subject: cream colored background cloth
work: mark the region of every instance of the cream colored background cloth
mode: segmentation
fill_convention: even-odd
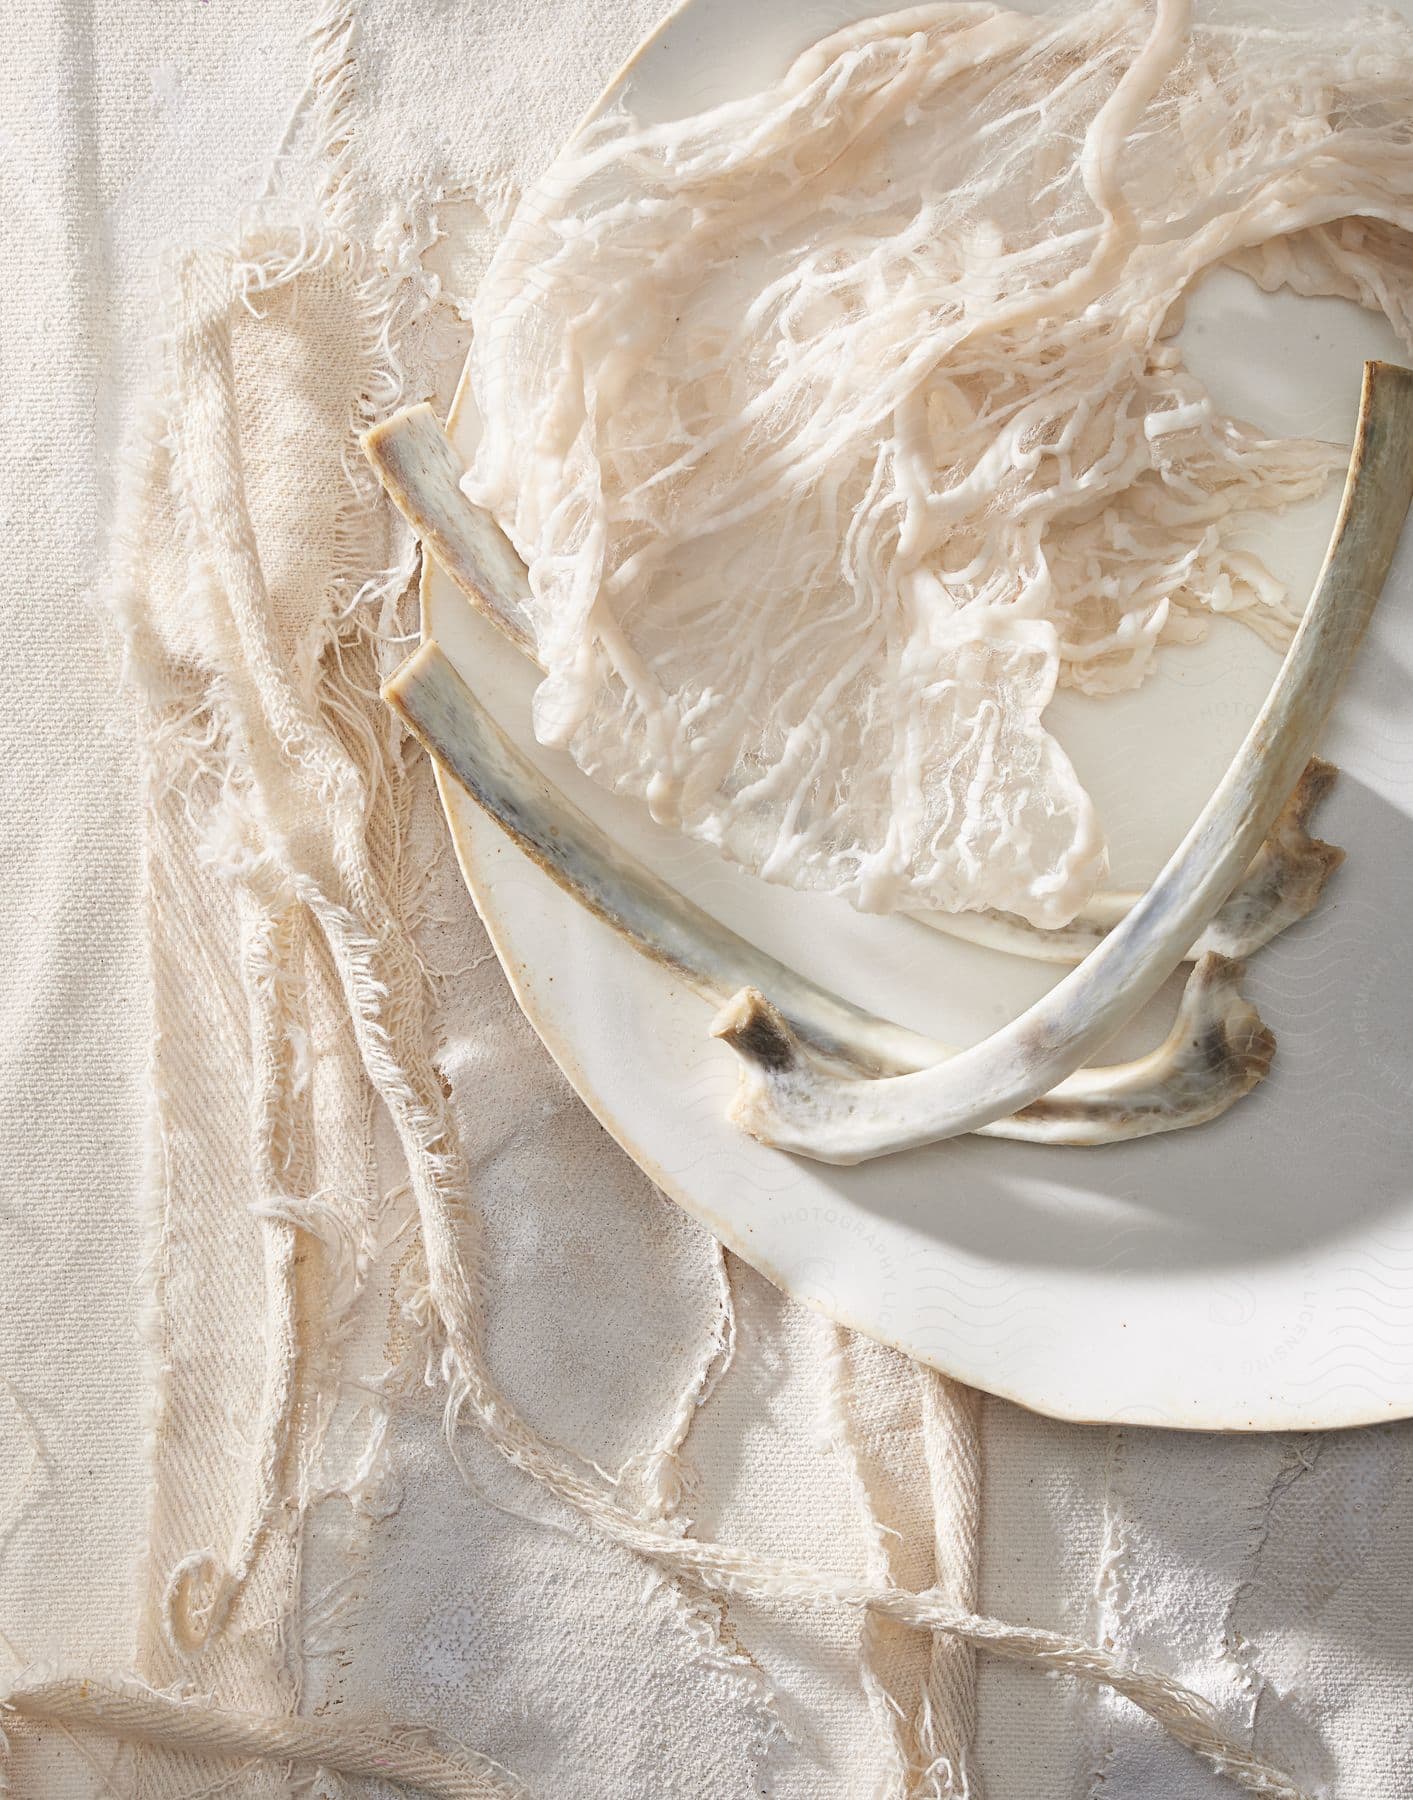
[[[580,1109],[516,1013],[442,846],[425,767],[399,744],[370,691],[407,618],[407,549],[340,466],[356,418],[450,382],[464,344],[459,309],[513,195],[656,17],[649,3],[353,1],[317,15],[253,0],[26,2],[5,65],[5,506],[11,546],[5,756],[4,1306],[0,1328],[0,1629],[17,1688],[10,1779],[17,1795],[359,1792],[303,1763],[147,1749],[81,1723],[90,1700],[64,1689],[37,1723],[21,1700],[50,1667],[141,1679],[229,1712],[425,1725],[496,1759],[538,1796],[946,1794],[968,1710],[967,1653],[849,1605],[711,1592],[624,1546],[632,1530],[730,1544],[874,1585],[891,1581],[1163,1667],[1210,1697],[1228,1738],[1290,1771],[1306,1792],[1382,1800],[1412,1792],[1413,1438],[1402,1428],[1317,1440],[1213,1440],[1069,1429],[964,1396],[787,1302],[663,1202]],[[1119,1697],[987,1655],[979,1662],[967,1780],[992,1799],[1200,1796],[1235,1790]],[[465,1200],[447,1240],[482,1276],[464,1297],[503,1401],[476,1388],[435,1310],[426,1221],[441,1192]],[[438,1060],[413,1099],[451,1112],[418,1191],[390,1121],[419,1044]],[[352,1026],[361,971],[398,995],[391,1068]],[[379,938],[381,910],[415,927],[425,984]],[[448,1449],[443,1412],[450,1391],[468,1414]]]

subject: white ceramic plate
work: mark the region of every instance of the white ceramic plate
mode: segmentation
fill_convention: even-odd
[[[845,1171],[790,1158],[742,1138],[723,1117],[736,1075],[731,1054],[707,1036],[710,1009],[581,911],[448,782],[442,792],[466,879],[525,1012],[587,1105],[664,1191],[781,1287],[841,1320],[968,1382],[1059,1417],[1223,1429],[1328,1427],[1413,1415],[1413,1049],[1409,1046],[1413,861],[1413,531],[1409,535],[1325,749],[1345,773],[1318,826],[1350,853],[1318,916],[1261,953],[1248,987],[1280,1041],[1273,1078],[1216,1125],[1105,1150],[1048,1150],[971,1138]],[[908,921],[859,917],[844,904],[769,887],[651,824],[639,806],[604,794],[529,733],[533,672],[433,569],[424,580],[424,621],[504,728],[584,809],[695,900],[775,953],[895,1018],[958,1044],[974,1041],[1039,997],[1057,972],[948,940]],[[1098,703],[1062,695],[1049,715],[1103,811],[1120,883],[1151,877],[1212,791],[1268,685],[1277,660],[1240,626],[1218,623],[1203,647],[1167,651],[1161,674],[1138,694]],[[1400,355],[1390,331],[1349,305],[1265,298],[1240,277],[1215,277],[1198,296],[1184,334],[1189,357],[1228,409],[1275,429],[1351,435],[1364,357]],[[761,86],[829,28],[879,9],[863,0],[690,0],[641,50],[614,85],[643,116],[677,116]],[[1335,507],[1331,499],[1261,547],[1307,593]],[[1116,1046],[1137,1051],[1164,1033],[1172,995]],[[451,428],[469,450],[467,408],[458,405]]]

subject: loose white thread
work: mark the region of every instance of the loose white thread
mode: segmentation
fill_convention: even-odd
[[[831,1447],[839,1462],[863,1529],[866,1571],[873,1581],[887,1581],[891,1576],[885,1532],[869,1493],[850,1423],[851,1380],[846,1357],[847,1336],[843,1328],[821,1315],[817,1320],[825,1372],[824,1420]],[[878,1792],[880,1800],[900,1800],[908,1794],[911,1760],[902,1713],[879,1670],[880,1634],[885,1624],[877,1613],[867,1613],[862,1621],[860,1653],[862,1687],[883,1748],[883,1765]]]
[[[459,1748],[440,1750],[420,1741],[411,1728],[363,1726],[297,1717],[272,1717],[223,1709],[199,1700],[180,1699],[130,1680],[32,1672],[13,1680],[0,1697],[0,1716],[96,1729],[119,1738],[209,1756],[255,1758],[264,1763],[309,1763],[341,1775],[379,1779],[432,1800],[524,1800],[525,1787],[494,1761]],[[10,1796],[10,1744],[0,1733],[0,1796]]]
[[[262,1202],[260,1218],[265,1261],[265,1376],[258,1423],[259,1439],[246,1521],[224,1563],[210,1548],[180,1558],[168,1577],[158,1618],[165,1638],[176,1654],[192,1658],[220,1633],[256,1563],[264,1535],[278,1515],[282,1499],[282,1477],[296,1399],[299,1347],[295,1286],[296,1228],[280,1209],[289,1204],[292,1108],[290,1051],[293,1029],[290,973],[296,968],[304,940],[305,919],[294,909],[266,913],[246,895],[242,967],[250,1012],[252,1159]]]
[[[931,1485],[935,1525],[934,1552],[937,1586],[961,1608],[974,1607],[977,1595],[982,1485],[981,1395],[918,1365],[915,1372],[920,1391],[924,1455]],[[919,1746],[928,1759],[916,1790],[917,1800],[974,1800],[975,1790],[967,1761],[976,1726],[977,1678],[975,1651],[965,1643],[939,1635],[933,1639],[928,1677],[916,1727]]]

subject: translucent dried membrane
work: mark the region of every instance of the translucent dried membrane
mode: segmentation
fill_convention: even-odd
[[[1042,717],[1058,681],[1098,694],[1140,683],[1161,644],[1200,637],[1209,611],[1231,613],[1280,646],[1294,627],[1282,587],[1240,541],[1253,516],[1319,494],[1345,452],[1224,418],[1170,341],[1184,294],[1213,265],[1379,308],[1413,344],[1413,34],[1389,14],[1334,15],[1297,32],[1194,22],[1188,0],[1023,15],[982,5],[932,5],[865,22],[820,42],[768,92],[668,125],[643,126],[620,110],[587,126],[523,203],[477,297],[471,374],[482,434],[465,490],[495,513],[531,569],[526,624],[547,674],[536,695],[537,736],[569,747],[583,769],[770,879],[840,893],[864,908],[999,909],[1046,928],[1067,924],[1103,879],[1105,843],[1092,805]]]

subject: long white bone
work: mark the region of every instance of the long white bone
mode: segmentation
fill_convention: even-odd
[[[524,613],[533,603],[526,567],[491,516],[468,500],[460,487],[463,463],[428,403],[421,403],[389,418],[364,435],[364,450],[385,489],[432,556],[478,610],[530,660],[538,661]],[[1277,831],[1202,942],[1189,947],[1186,960],[1195,960],[1209,949],[1241,960],[1313,909],[1341,854],[1298,830],[1329,781],[1322,786],[1292,797],[1296,828]],[[1072,964],[1080,962],[1138,902],[1138,894],[1098,894],[1072,926],[1052,932],[992,914],[916,915],[925,923],[948,934],[988,947],[1038,960]]]
[[[925,1068],[954,1053],[948,1047],[859,1009],[758,949],[708,915],[618,847],[524,758],[481,706],[438,645],[429,640],[388,679],[383,693],[441,765],[555,882],[647,956],[674,970],[694,990],[719,1006],[737,989],[767,990],[774,1001],[758,1011],[756,1056],[767,1059],[777,1038],[788,1057],[811,1057],[819,1070],[847,1068],[854,1076],[883,1076]],[[1159,1049],[1127,1065],[1081,1071],[1020,1113],[982,1127],[989,1136],[1057,1145],[1098,1145],[1196,1125],[1219,1115],[1264,1078],[1275,1043],[1239,990],[1240,965],[1215,954],[1203,958],[1189,979],[1174,1028]]]
[[[1088,957],[1037,1004],[985,1041],[925,1070],[874,1080],[846,1077],[820,1067],[802,1046],[798,1055],[761,994],[745,991],[725,1009],[715,1028],[742,1059],[742,1080],[732,1115],[742,1127],[770,1145],[844,1165],[968,1132],[1025,1107],[1072,1074],[1149,1000],[1221,909],[1270,831],[1316,741],[1384,583],[1413,493],[1413,371],[1372,362],[1366,365],[1359,428],[1341,512],[1318,584],[1267,700],[1221,783],[1186,838],[1142,900]]]

